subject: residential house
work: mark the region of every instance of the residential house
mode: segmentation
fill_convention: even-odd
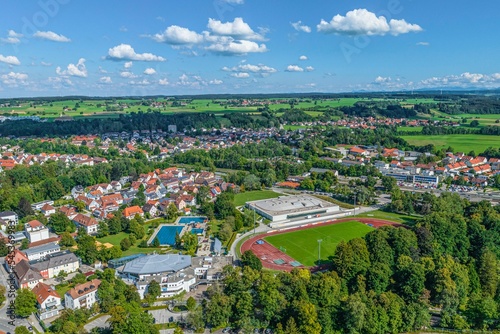
[[[368,156],[369,154],[369,152],[368,151],[357,146],[354,146],[349,149],[349,154],[356,156]]]
[[[155,217],[158,211],[156,206],[152,204],[148,203],[146,203],[142,208],[143,212],[149,214],[150,217]]]
[[[79,213],[71,219],[76,224],[77,228],[83,228],[86,230],[87,234],[94,234],[98,232],[99,223],[93,218]]]
[[[49,239],[49,231],[47,227],[37,220],[33,220],[25,224],[25,233],[30,242],[31,243],[43,240]]]
[[[144,211],[138,206],[131,206],[133,207],[128,207],[123,210],[123,216],[128,219],[132,219],[137,215],[138,215],[142,217],[144,216]]]
[[[71,220],[73,217],[77,215],[76,208],[74,207],[67,206],[63,206],[59,208],[59,211],[62,213]]]
[[[39,283],[43,281],[43,277],[39,271],[31,267],[30,263],[26,260],[22,259],[13,269],[14,273],[15,285],[19,288],[27,288],[31,289],[35,287]]]
[[[71,189],[71,194],[74,199],[76,199],[80,196],[83,196],[85,194],[85,190],[83,186],[79,185],[76,186]]]
[[[85,208],[90,211],[92,211],[98,208],[99,207],[99,203],[94,199],[89,198],[84,196],[80,196],[75,200],[80,201],[81,201],[85,204]]]
[[[51,205],[47,203],[40,209],[42,214],[47,217],[56,212],[56,209]]]
[[[65,307],[72,310],[84,308],[89,308],[98,301],[97,290],[101,283],[100,279],[92,279],[94,280],[81,284],[77,285],[73,288],[66,292],[65,297]]]
[[[66,250],[48,255],[43,259],[39,260],[31,261],[29,263],[31,267],[39,272],[44,279],[48,279],[56,277],[59,273],[63,271],[69,273],[77,271],[80,266],[80,261],[76,255],[70,251]]]
[[[39,202],[31,204],[31,208],[34,210],[41,210],[42,208],[45,204],[54,205],[54,201],[50,200],[46,200],[46,201]]]
[[[11,221],[14,222],[14,225],[17,225],[19,220],[18,217],[17,213],[16,213],[12,211],[2,211],[4,212],[0,212],[0,219],[1,219],[7,222]]]
[[[41,320],[44,320],[58,315],[63,308],[61,302],[61,298],[57,292],[50,286],[41,282],[40,282],[31,290],[35,295],[37,299],[37,312]]]

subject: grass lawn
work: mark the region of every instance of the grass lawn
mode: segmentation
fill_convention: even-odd
[[[64,298],[65,293],[71,289],[75,285],[68,284],[64,286],[60,284],[55,286],[56,292],[63,298]]]
[[[234,202],[235,206],[240,206],[245,204],[246,202],[251,201],[259,200],[263,199],[276,198],[284,195],[268,190],[259,190],[255,191],[249,191],[236,194],[235,194],[234,198]]]
[[[279,249],[281,247],[285,248],[287,254],[306,266],[313,266],[318,260],[318,240],[321,239],[321,261],[325,261],[334,254],[335,248],[341,240],[348,241],[355,238],[362,237],[374,229],[360,222],[354,221],[319,227],[271,236],[263,238],[268,242]]]
[[[123,252],[122,256],[126,256],[139,253],[151,253],[155,251],[160,252],[162,248],[166,247],[154,248],[150,247],[146,248],[142,248],[138,247],[140,240],[139,240],[126,251]],[[124,232],[119,233],[114,235],[110,235],[101,238],[97,238],[97,241],[104,243],[110,243],[119,247],[121,242],[124,238],[129,236],[129,234]],[[144,239],[148,239],[147,233],[150,225],[145,225],[146,235]]]
[[[420,217],[418,216],[413,216],[395,213],[382,211],[380,210],[375,210],[377,211],[372,211],[357,215],[354,217],[360,217],[375,218],[382,219],[399,223],[411,225],[415,223]]]
[[[500,147],[500,136],[471,134],[456,134],[452,135],[439,135],[431,136],[427,135],[407,136],[401,136],[404,140],[413,145],[422,146],[430,144],[434,144],[438,148],[446,148],[451,146],[456,153],[458,151],[467,153],[473,150],[477,154],[481,153],[487,148],[491,146],[494,147]]]

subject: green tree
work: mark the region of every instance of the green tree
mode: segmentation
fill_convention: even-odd
[[[5,302],[6,298],[6,290],[5,286],[1,285],[0,286],[0,305],[1,305]]]
[[[223,219],[234,214],[234,210],[235,208],[233,202],[234,198],[234,194],[226,191],[226,192],[221,193],[217,198],[214,204],[214,208],[215,214],[219,219]]]
[[[186,302],[186,306],[188,310],[189,311],[193,311],[196,307],[197,306],[196,301],[191,295],[187,300]]]
[[[174,203],[170,203],[168,206],[166,211],[165,214],[168,220],[174,220],[178,215],[178,210]]]
[[[23,239],[21,243],[20,250],[24,250],[29,248],[29,241],[26,237],[25,239]]]
[[[29,334],[32,332],[30,331],[24,326],[17,326],[15,329],[14,333],[17,334]]]
[[[160,242],[158,238],[159,237],[155,237],[153,241],[152,242],[151,246],[154,247],[160,247]]]
[[[247,175],[246,175],[243,181],[243,184],[245,188],[245,190],[249,191],[250,190],[257,190],[261,188],[261,185],[260,178],[253,174],[249,174]]]
[[[4,239],[0,239],[0,257],[3,257],[7,255],[9,251],[8,248],[8,247]]]
[[[63,232],[61,235],[61,239],[59,243],[61,246],[66,247],[71,247],[75,245],[76,243],[75,239],[73,238],[69,232]]]
[[[483,293],[484,293],[492,297],[494,297],[496,294],[498,286],[499,275],[498,270],[498,262],[494,253],[489,250],[485,250],[481,256],[479,263],[479,269],[478,273]]]
[[[80,230],[78,233],[78,237],[76,241],[78,248],[75,253],[81,258],[83,263],[91,265],[95,263],[97,256],[98,252],[94,237],[85,234],[80,236]]]
[[[128,250],[131,246],[131,243],[129,238],[125,237],[125,238],[121,240],[120,245],[121,250],[124,251]]]
[[[14,303],[15,307],[15,313],[17,316],[25,318],[29,316],[37,310],[36,306],[37,302],[36,295],[29,289],[24,288],[18,290],[16,298]]]
[[[242,254],[241,259],[242,264],[245,268],[246,265],[255,270],[261,270],[262,268],[262,264],[260,260],[251,250],[247,250]]]
[[[60,212],[56,212],[56,213],[51,215],[49,219],[48,226],[53,229],[55,233],[60,234],[64,232],[68,232],[72,233],[76,231],[76,227],[64,213]]]

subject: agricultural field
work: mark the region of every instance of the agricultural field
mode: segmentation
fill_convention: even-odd
[[[490,135],[466,134],[455,134],[453,135],[437,135],[431,136],[427,135],[405,136],[401,136],[404,140],[413,145],[423,146],[424,145],[432,144],[439,148],[446,148],[451,146],[456,153],[458,151],[467,153],[473,150],[477,155],[489,147],[500,147],[500,136]]]
[[[268,190],[258,190],[256,191],[249,191],[236,194],[235,194],[234,198],[234,202],[235,206],[240,206],[245,204],[246,202],[260,200],[265,199],[276,198],[284,195]]]
[[[342,241],[348,241],[355,238],[362,237],[374,229],[373,228],[357,221],[352,221],[314,228],[310,228],[303,230],[271,236],[264,238],[264,239],[278,249],[284,251],[285,253],[306,266],[312,266],[316,264],[318,260],[318,240],[321,239],[321,261],[327,261],[329,257],[333,255],[338,244]]]
[[[410,132],[421,132],[423,128],[423,126],[416,126],[412,127],[408,126],[400,126],[396,129],[399,131]]]

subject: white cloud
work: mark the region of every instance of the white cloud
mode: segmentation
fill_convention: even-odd
[[[291,65],[287,66],[287,67],[285,71],[290,72],[303,72],[304,70],[304,69],[296,65]]]
[[[128,71],[124,71],[120,73],[120,76],[124,78],[134,78],[138,77],[133,73]]]
[[[237,4],[239,5],[244,4],[244,0],[220,0],[220,1],[230,4]]]
[[[171,25],[162,33],[151,36],[155,41],[175,45],[184,45],[197,44],[203,42],[203,36],[197,33],[186,28],[175,25]]]
[[[299,57],[299,60],[303,61],[308,60],[308,57],[304,55],[303,55]]]
[[[375,79],[375,83],[386,83],[392,81],[391,77],[385,77],[379,76]]]
[[[165,61],[166,59],[160,56],[155,55],[151,53],[144,53],[140,54],[136,53],[134,49],[130,45],[126,44],[121,44],[108,50],[108,59],[115,60],[125,60],[148,61]]]
[[[21,84],[22,85],[26,85],[27,83],[28,75],[24,73],[10,72],[10,73],[2,75],[0,78],[1,78],[3,84],[10,86],[16,87]]]
[[[243,55],[249,53],[260,53],[268,51],[268,50],[265,44],[258,44],[252,41],[243,40],[237,41],[231,38],[227,40],[222,39],[218,42],[212,44],[204,49],[211,51],[215,53],[226,55]]]
[[[250,76],[249,73],[244,72],[241,72],[237,73],[232,73],[231,76],[237,78],[248,78]]]
[[[149,75],[153,75],[157,73],[155,69],[151,68],[147,68],[144,72],[144,74]]]
[[[80,58],[77,64],[71,64],[71,63],[68,65],[66,70],[61,70],[61,67],[58,66],[56,69],[56,72],[58,75],[65,76],[88,77],[87,76],[88,73],[85,64],[85,60],[84,58]]]
[[[166,78],[162,79],[161,78],[158,82],[159,85],[168,85],[169,83],[168,79]]]
[[[0,38],[1,41],[5,43],[12,44],[16,44],[20,43],[20,38],[25,36],[23,34],[17,33],[13,30],[9,30],[8,33],[8,37],[6,38]]]
[[[52,66],[52,63],[41,61],[41,65],[44,66],[48,66],[46,67],[51,66]]]
[[[415,44],[418,46],[428,46],[431,44],[428,42],[419,42]]]
[[[295,30],[307,33],[309,33],[311,32],[311,28],[309,26],[305,25],[303,25],[301,21],[299,21],[291,23],[292,26]]]
[[[11,65],[19,65],[21,64],[19,60],[16,56],[4,56],[0,54],[0,62],[2,62]]]
[[[244,72],[263,73],[274,73],[278,71],[274,68],[261,64],[256,65],[248,64],[240,64],[240,65],[229,68],[230,67],[223,67],[222,70],[232,72]]]
[[[317,31],[325,33],[331,33],[349,35],[384,35],[388,33],[397,36],[397,35],[412,32],[419,32],[423,30],[419,25],[407,23],[405,20],[398,20],[392,19],[388,22],[384,16],[377,17],[375,14],[365,9],[356,9],[348,12],[345,16],[339,15],[335,15],[329,23],[323,20],[317,25]]]
[[[124,63],[124,68],[125,68],[127,69],[132,67],[133,66],[133,62],[131,61],[127,62]]]
[[[70,42],[71,40],[65,36],[51,31],[36,31],[33,36],[42,39],[44,39],[57,42]]]
[[[99,81],[102,83],[111,84],[112,82],[111,78],[108,76],[103,76],[105,77],[101,77]]]
[[[236,39],[251,40],[265,40],[264,36],[253,31],[251,27],[240,17],[236,17],[233,22],[229,22],[223,23],[221,21],[210,18],[207,27],[211,30],[213,34],[223,36],[228,36],[232,37]]]
[[[308,72],[310,72],[314,71],[314,67],[310,66],[308,66],[304,69]]]
[[[133,85],[149,85],[152,83],[146,79],[144,79],[140,81],[130,81],[129,83]]]
[[[209,81],[209,84],[215,85],[219,85],[223,83],[223,81],[218,79],[214,79],[214,80]]]

